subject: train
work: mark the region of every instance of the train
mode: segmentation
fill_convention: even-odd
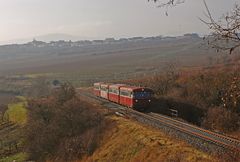
[[[94,95],[118,104],[126,107],[138,110],[144,110],[149,107],[152,101],[153,94],[153,90],[149,88],[143,87],[131,86],[124,84],[115,84],[99,82],[98,83],[94,83],[94,86],[93,91]]]

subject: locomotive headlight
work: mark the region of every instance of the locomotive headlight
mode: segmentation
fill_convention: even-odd
[[[135,102],[138,102],[138,100],[135,100]]]

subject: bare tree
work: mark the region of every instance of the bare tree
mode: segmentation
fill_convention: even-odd
[[[185,0],[147,0],[150,1],[154,1],[156,3],[161,3],[157,6],[160,7],[172,7],[180,4],[185,2]]]
[[[149,1],[153,1],[155,3],[159,3],[158,7],[162,8],[166,8],[166,10],[165,15],[168,16],[168,8],[170,7],[174,7],[185,2],[185,0],[147,0]]]
[[[230,54],[234,51],[240,47],[240,6],[237,4],[235,4],[234,8],[229,12],[223,15],[224,16],[217,21],[213,18],[213,17],[207,5],[205,0],[203,0],[206,10],[206,16],[208,20],[204,20],[200,18],[200,20],[206,24],[209,28],[211,32],[211,33],[207,38],[208,43],[211,47],[216,49],[217,51],[221,50],[230,52]]]
[[[208,20],[204,20],[200,18],[200,20],[208,26],[211,32],[212,33],[205,38],[210,46],[218,51],[222,50],[223,51],[229,51],[231,55],[231,53],[240,47],[240,8],[239,4],[236,3],[233,9],[229,12],[225,14],[218,20],[214,19],[207,5],[205,0],[203,0],[206,10],[206,16]],[[149,0],[147,1],[152,1],[156,3],[161,3],[157,6],[160,7],[164,7],[168,9],[169,7],[173,7],[185,2],[187,0]],[[168,13],[166,10],[166,14],[168,17]]]
[[[98,108],[89,103],[79,99],[76,95],[73,86],[69,83],[67,83],[62,85],[58,92],[54,92],[51,96],[40,99],[33,99],[28,101],[28,107],[27,105],[28,113],[27,122],[24,129],[25,141],[25,148],[28,153],[30,159],[36,161],[46,161],[46,159],[51,159],[51,161],[63,162],[68,161],[75,161],[86,155],[91,155],[99,143],[100,139],[99,135],[103,132],[106,125],[104,116],[98,109]]]

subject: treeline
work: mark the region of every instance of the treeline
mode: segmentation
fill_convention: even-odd
[[[102,114],[98,110],[88,103],[81,100],[77,97],[73,86],[69,84],[64,84],[52,94],[47,97],[39,99],[33,99],[28,102],[28,114],[27,123],[25,127],[25,135],[26,139],[25,144],[26,149],[30,156],[30,160],[39,161],[44,161],[47,159],[51,159],[51,161],[73,161],[87,155],[91,155],[97,147],[102,133],[107,122]]]
[[[240,74],[239,72],[240,68],[234,69],[220,69],[204,70],[196,72],[191,71],[183,72],[179,71],[172,64],[165,72],[160,75],[156,75],[149,78],[138,80],[133,80],[127,81],[128,83],[150,87],[154,90],[157,98],[165,97],[166,98],[172,98],[198,107],[203,110],[205,114],[201,121],[201,125],[206,128],[219,131],[226,132],[230,132],[234,131],[239,130],[240,126]]]

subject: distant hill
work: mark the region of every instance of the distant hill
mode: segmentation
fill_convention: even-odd
[[[93,39],[88,37],[74,36],[69,34],[57,33],[50,33],[52,34],[41,35],[27,38],[11,40],[7,41],[2,41],[1,40],[0,45],[9,44],[24,44],[24,43],[32,41],[34,39],[46,42],[62,40],[69,41],[69,40],[76,41],[78,40]]]
[[[55,41],[61,40],[70,41],[68,40],[75,41],[89,39],[91,38],[87,37],[75,36],[67,34],[56,33],[52,33],[54,34],[49,34],[35,37],[36,40],[38,40],[46,42]]]
[[[210,57],[215,58],[219,57],[220,54],[211,49],[204,43],[203,39],[196,34],[185,34],[184,36],[174,37],[163,37],[159,36],[153,37],[140,37],[116,39],[112,38],[108,38],[104,40],[82,41],[66,41],[62,40],[58,41],[52,41],[48,43],[41,41],[40,37],[37,39],[28,43],[16,45],[18,44],[0,46],[0,74],[13,73],[46,73],[56,72],[60,73],[67,72],[100,73],[134,73],[139,72],[146,73],[158,71],[165,66],[167,62],[177,62],[185,66],[196,66],[206,64],[208,63]],[[57,38],[58,34],[56,35],[49,35],[41,38],[50,39]],[[74,38],[70,36],[67,38]],[[215,60],[212,58],[211,62]]]

